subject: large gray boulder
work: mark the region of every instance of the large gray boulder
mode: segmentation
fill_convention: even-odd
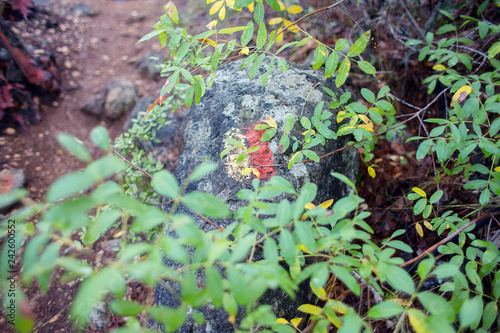
[[[248,145],[254,143],[255,137],[254,125],[264,120],[267,115],[275,120],[279,128],[283,129],[287,116],[292,115],[296,122],[291,134],[302,139],[305,130],[300,124],[301,115],[311,118],[317,105],[323,100],[323,112],[332,111],[330,129],[337,131],[336,111],[329,110],[328,105],[333,99],[325,93],[321,86],[330,87],[339,97],[343,92],[336,88],[332,80],[325,78],[322,72],[313,70],[307,67],[291,64],[288,71],[283,71],[275,64],[265,87],[260,83],[259,74],[265,73],[270,62],[270,58],[266,58],[253,79],[249,79],[249,68],[241,70],[242,61],[228,63],[217,70],[214,83],[202,98],[198,105],[191,107],[184,120],[179,136],[184,138],[184,152],[180,157],[174,174],[181,184],[197,166],[205,161],[211,161],[219,164],[217,171],[202,179],[189,185],[186,192],[198,190],[210,193],[223,200],[233,212],[245,204],[237,198],[237,192],[244,188],[252,188],[253,173],[241,174],[245,168],[254,167],[260,171],[261,184],[274,175],[278,175],[288,179],[298,191],[305,183],[312,182],[318,185],[318,193],[315,203],[320,203],[329,199],[338,199],[349,194],[346,186],[331,175],[334,170],[354,180],[358,167],[356,150],[346,149],[323,159],[321,163],[311,162],[296,164],[289,171],[286,165],[293,154],[291,148],[280,154],[279,141],[280,133],[267,144],[262,144],[257,156],[249,156],[240,164],[230,163],[241,151],[233,150],[221,161],[220,154],[228,145],[225,139],[232,138]],[[294,302],[283,292],[274,290],[265,294],[260,303],[271,304],[277,316],[290,319],[299,315],[296,309],[298,305],[314,300],[307,285],[300,290]],[[227,314],[207,306],[199,310],[205,315],[205,325],[199,325],[190,320],[178,332],[233,332],[233,327],[227,320]],[[349,138],[341,137],[336,140],[328,140],[325,146],[316,146],[313,150],[320,156],[346,145]],[[155,294],[157,304],[175,307],[179,302],[164,288],[158,285]],[[191,213],[198,226],[206,232],[215,228],[197,215]],[[224,228],[234,220],[229,219],[215,222]],[[260,167],[255,163],[267,165],[286,164],[278,167]],[[188,209],[181,208],[175,212],[189,213]],[[177,289],[176,285],[171,285],[172,289]]]

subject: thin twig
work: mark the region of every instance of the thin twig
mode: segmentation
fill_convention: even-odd
[[[134,168],[140,171],[152,179],[153,177],[153,176],[144,170],[142,169],[130,162],[124,157],[120,154],[113,148],[111,148],[111,152],[118,156],[119,157],[128,164],[132,166]]]
[[[417,32],[420,37],[424,42],[426,39],[424,34],[411,14],[406,6],[406,5],[404,2],[404,0],[399,0],[400,3],[404,10],[406,15],[410,21],[411,24]]]
[[[435,250],[441,245],[445,244],[456,236],[461,232],[466,229],[470,226],[487,217],[493,215],[490,213],[486,213],[475,219],[467,223],[466,224],[447,236],[447,237],[442,240],[426,250],[422,253],[416,257],[400,265],[400,267],[405,267],[417,262],[427,255]]]

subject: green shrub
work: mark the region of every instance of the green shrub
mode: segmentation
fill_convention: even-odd
[[[110,309],[117,315],[127,317],[127,326],[116,332],[145,332],[138,318],[145,313],[163,325],[167,332],[181,327],[189,314],[200,323],[205,319],[196,309],[207,302],[225,310],[236,331],[248,332],[259,330],[295,333],[300,322],[308,320],[314,332],[326,332],[330,327],[342,332],[371,331],[377,321],[382,320],[396,332],[409,330],[408,324],[417,332],[450,332],[468,329],[485,332],[498,327],[498,302],[500,291],[499,250],[493,243],[477,239],[471,231],[479,220],[491,215],[490,208],[497,207],[500,193],[500,133],[498,81],[500,42],[496,41],[500,27],[481,17],[489,5],[487,1],[479,6],[478,18],[453,16],[449,11],[439,11],[446,22],[423,40],[411,39],[405,45],[419,49],[419,60],[432,62],[435,73],[425,80],[432,95],[440,82],[444,87],[426,107],[418,108],[403,121],[397,123],[389,87],[385,86],[378,91],[360,90],[364,102],[352,102],[348,93],[339,97],[327,90],[331,97],[330,108],[342,110],[336,114],[315,112],[313,118],[291,119],[281,129],[270,117],[258,129],[266,129],[265,141],[279,135],[281,144],[294,152],[288,167],[308,159],[322,162],[309,148],[342,135],[353,135],[353,146],[362,148],[370,176],[376,177],[373,150],[379,139],[392,138],[411,120],[419,119],[425,134],[408,140],[420,140],[415,156],[419,161],[429,155],[433,162],[434,179],[404,195],[412,201],[416,232],[423,235],[422,225],[439,234],[448,233],[439,246],[440,253],[450,255],[450,262],[438,262],[430,248],[414,259],[406,262],[396,255],[397,251],[412,253],[411,247],[398,239],[406,230],[398,230],[380,244],[373,242],[373,231],[366,220],[371,214],[359,208],[363,201],[352,181],[340,174],[332,174],[352,188],[353,193],[335,202],[314,206],[317,186],[311,182],[296,190],[285,178],[275,177],[265,183],[254,178],[252,189],[243,189],[237,194],[243,205],[228,228],[205,233],[198,228],[191,217],[175,213],[180,203],[209,218],[228,218],[232,214],[222,200],[201,192],[184,193],[188,183],[215,171],[213,162],[199,165],[184,184],[179,184],[173,175],[149,159],[140,162],[143,153],[135,146],[137,139],[154,139],[154,127],[164,125],[163,110],[157,107],[146,115],[154,122],[139,122],[112,147],[106,129],[97,126],[91,133],[93,143],[110,154],[94,161],[84,143],[70,136],[61,134],[59,141],[69,152],[89,164],[84,170],[63,176],[49,188],[45,202],[26,207],[9,216],[1,226],[4,243],[0,262],[4,309],[24,298],[21,288],[36,280],[42,291],[46,292],[54,269],[61,266],[67,273],[65,278],[79,281],[79,290],[71,309],[71,317],[79,327],[83,327],[96,301],[111,295]],[[324,67],[325,76],[336,74],[336,86],[344,85],[353,64],[368,75],[376,73],[375,66],[360,57],[370,39],[370,31],[361,33],[352,45],[342,38],[333,45],[325,45],[297,24],[335,6],[315,10],[292,22],[288,15],[300,13],[302,7],[269,0],[206,1],[212,5],[210,11],[222,20],[232,8],[253,8],[253,20],[243,26],[215,29],[215,25],[199,35],[190,36],[185,29],[178,27],[178,14],[174,4],[169,2],[155,30],[141,40],[157,37],[175,55],[163,70],[170,83],[160,92],[163,97],[177,89],[170,101],[174,110],[179,96],[188,104],[197,103],[213,82],[215,69],[236,52],[245,57],[252,78],[267,53],[276,56],[285,49],[315,43],[313,69]],[[267,305],[258,305],[258,299],[267,289],[280,288],[292,297],[299,284],[306,280],[319,301],[315,304],[303,304],[298,308],[305,316],[291,320],[276,317]],[[179,283],[181,306],[176,309],[139,303],[124,299],[127,283],[134,280],[153,287],[163,279]],[[87,250],[114,225],[121,226],[122,236],[117,260],[99,269],[68,254]],[[447,176],[462,177],[464,190],[478,193],[478,203],[449,208],[439,206]],[[373,296],[373,306],[355,308],[334,297],[329,288],[340,281],[361,303],[365,289]],[[451,104],[442,117],[423,120],[429,107],[448,92],[454,93]],[[18,257],[22,243],[22,271],[15,283],[16,295],[9,294],[11,265]],[[16,309],[15,328],[27,333],[33,326],[32,320]],[[2,207],[25,196],[27,191],[17,190],[1,197]],[[306,36],[278,47],[277,43],[286,30]],[[149,203],[159,202],[159,195],[173,201],[168,213]],[[289,137],[295,120],[304,128],[304,138]],[[296,200],[273,204],[268,201],[282,193],[292,195]],[[277,13],[268,26],[264,22],[264,9],[268,6]],[[425,282],[434,277],[441,281],[434,291],[424,290]],[[205,270],[206,286],[197,286],[195,276],[201,269]],[[336,133],[328,128],[331,122],[349,119]],[[133,169],[116,155],[116,149],[122,150],[123,156],[132,156]],[[239,324],[235,320],[239,305],[247,311]],[[163,255],[181,266],[175,270],[165,264]],[[200,254],[195,261],[185,248],[186,244]],[[276,57],[276,63],[283,70],[287,69],[286,60]],[[261,247],[265,258],[256,261],[254,254]],[[451,33],[455,36],[436,41],[435,36]],[[263,85],[267,82],[269,70],[259,76]],[[415,275],[403,268],[417,264]],[[28,220],[36,214],[40,216],[36,226]],[[82,235],[78,241],[72,236],[78,232]],[[447,242],[458,235],[458,243]],[[238,148],[242,142],[229,142]],[[15,219],[15,234],[10,226]],[[76,250],[61,252],[62,247]],[[275,31],[270,26],[281,24]],[[151,172],[151,180],[143,171]]]

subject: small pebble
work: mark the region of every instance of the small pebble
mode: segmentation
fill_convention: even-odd
[[[5,131],[6,134],[9,135],[14,135],[16,132],[17,131],[13,128],[6,128]]]

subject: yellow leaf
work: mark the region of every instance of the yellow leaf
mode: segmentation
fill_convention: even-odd
[[[316,206],[312,203],[310,202],[305,205],[305,209],[309,210],[315,208]]]
[[[305,131],[301,134],[305,136],[309,131],[311,131],[311,135],[314,135],[316,132],[314,130],[310,129]]]
[[[206,28],[210,30],[216,26],[218,21],[217,20],[216,18],[215,20],[213,20],[206,25]]]
[[[295,327],[299,327],[298,326],[302,320],[302,318],[295,318],[291,320],[291,324]]]
[[[454,106],[454,102],[456,102],[460,103],[465,100],[465,99],[470,93],[472,89],[472,87],[468,85],[467,85],[460,87],[455,93],[452,98],[451,106],[452,108]]]
[[[248,174],[251,170],[252,172],[252,168],[244,168],[246,169],[242,170],[241,174],[243,175]]]
[[[425,323],[426,318],[425,314],[418,310],[414,309],[409,309],[408,312],[408,317],[411,325],[414,329],[416,333],[426,333],[430,332],[429,328],[427,326],[426,321]]]
[[[234,322],[235,324],[235,316],[236,315],[230,314],[228,318],[228,321],[233,324]]]
[[[432,225],[429,221],[425,220],[423,223],[425,227],[429,229],[429,230],[433,230],[433,226]]]
[[[368,172],[371,177],[371,178],[375,178],[376,176],[376,172],[372,167],[368,167],[367,170]]]
[[[500,165],[499,167],[495,167],[494,170],[496,172],[500,172]]]
[[[281,44],[283,40],[284,34],[282,31],[282,29],[279,29],[276,35],[276,42],[277,44]]]
[[[239,53],[239,54],[248,55],[249,53],[249,49],[248,47],[244,47]]]
[[[213,15],[215,13],[220,10],[224,3],[224,2],[225,1],[221,0],[213,4],[209,12],[209,15]]]
[[[412,190],[416,193],[420,195],[422,197],[426,198],[426,193],[421,189],[417,187],[413,187]]]
[[[329,304],[331,304],[331,308],[335,311],[342,314],[345,314],[347,310],[347,308],[342,302],[338,301],[333,301]]]
[[[226,9],[224,8],[226,7],[222,7],[219,12],[219,18],[221,21],[224,20],[225,16]]]
[[[334,313],[326,313],[326,315],[329,320],[332,324],[338,328],[340,328],[342,325],[342,323]]]
[[[343,121],[345,117],[340,117],[345,114],[347,113],[344,111],[340,111],[337,115],[337,123],[339,123]]]
[[[308,249],[307,248],[305,245],[301,244],[300,249],[304,252],[310,254],[312,254],[312,252]]]
[[[268,23],[269,25],[273,25],[278,24],[282,22],[283,22],[283,18],[279,17],[273,17],[275,18],[271,18]]]
[[[447,68],[443,65],[441,64],[437,64],[433,66],[433,69],[437,71],[445,71],[446,69]]]
[[[234,4],[235,0],[226,0],[226,5],[231,8],[234,9]]]
[[[250,12],[253,12],[254,10],[254,3],[253,2],[246,7],[248,8]]]
[[[327,209],[332,205],[334,200],[332,199],[330,199],[320,204],[319,206],[324,208]]]
[[[252,167],[252,171],[254,175],[256,178],[260,178],[260,173],[257,169],[253,168]]]
[[[300,31],[298,27],[296,26],[289,20],[284,19],[284,24],[287,28],[290,31],[294,33],[298,33]]]
[[[277,124],[275,120],[269,115],[265,115],[263,121],[267,124],[272,127],[277,128]]]
[[[278,318],[276,321],[276,323],[283,324],[289,324],[288,320],[287,320],[283,318]]]
[[[283,2],[279,0],[278,1],[280,7],[280,11],[282,11],[286,9],[286,8]]]
[[[311,288],[314,294],[319,298],[323,300],[325,300],[327,299],[326,294],[326,290],[325,292],[324,288],[316,286],[315,284],[311,282],[310,285]]]
[[[297,14],[302,12],[303,10],[302,6],[294,5],[289,7],[288,6],[287,11],[291,14]]]
[[[421,223],[417,223],[415,226],[416,230],[420,237],[423,237],[424,235],[422,227],[420,224]]]
[[[217,47],[216,43],[212,40],[208,38],[203,38],[205,39],[197,39],[199,42],[206,43],[213,46],[213,47]]]
[[[359,128],[363,128],[371,132],[374,132],[373,127],[373,125],[369,126],[371,125],[358,125]]]
[[[401,305],[406,306],[410,304],[409,300],[405,300],[400,298],[392,298],[394,299],[389,299],[388,301],[396,303]]]
[[[322,313],[322,309],[316,306],[309,304],[304,304],[300,306],[299,306],[298,310],[302,312],[314,315],[318,315]]]
[[[370,125],[371,125],[372,128],[373,126],[373,125],[370,119],[366,116],[362,114],[357,115],[360,117],[358,118],[361,118],[365,124]]]
[[[207,0],[207,4],[209,4],[217,0]]]

